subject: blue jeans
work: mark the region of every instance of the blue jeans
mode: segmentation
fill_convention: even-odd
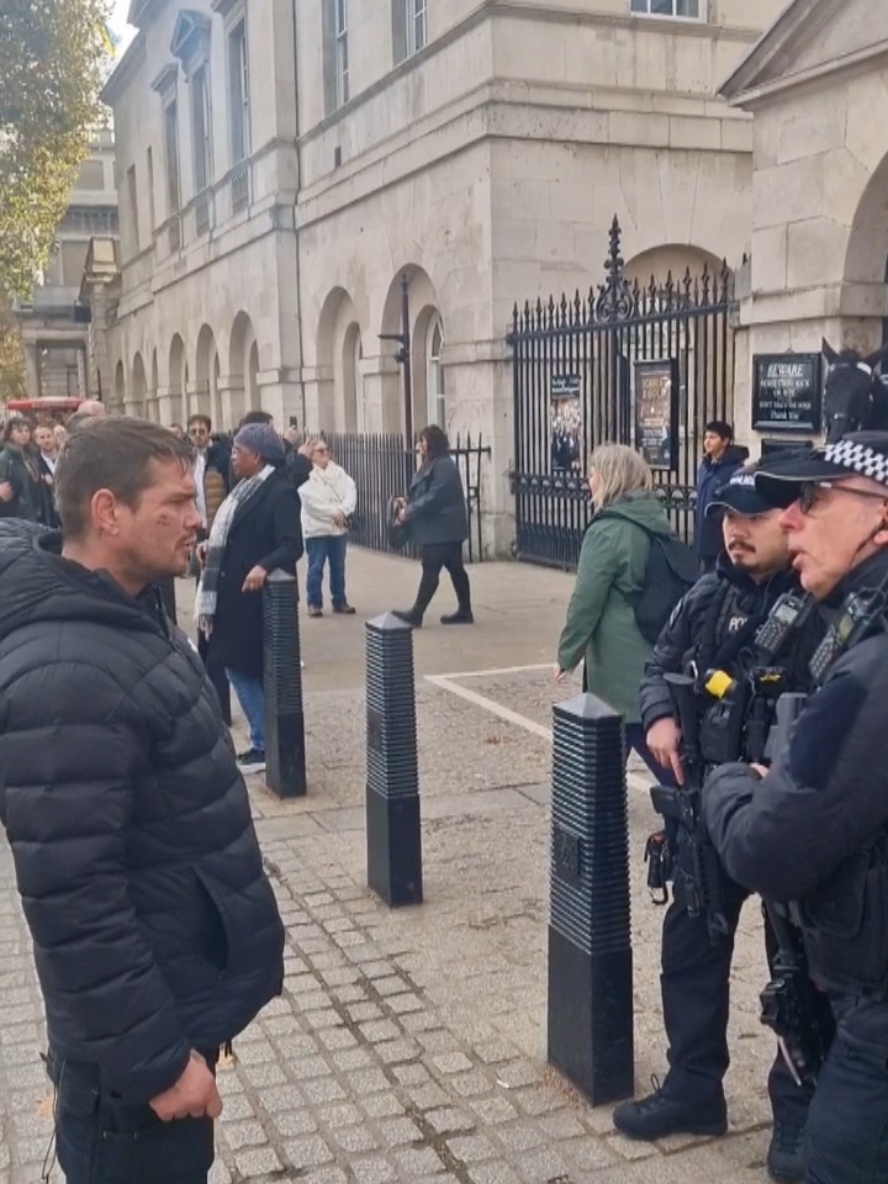
[[[827,1061],[819,1077],[806,1128],[806,1181],[810,1184],[888,1184],[888,1049],[854,1043],[847,1038],[840,1024]]]
[[[265,709],[264,688],[262,680],[250,677],[231,668],[227,668],[226,672],[229,680],[235,691],[242,710],[248,721],[250,747],[257,752],[265,753]]]
[[[347,535],[310,538],[305,540],[305,544],[308,562],[306,597],[309,608],[323,608],[322,582],[325,563],[329,562],[329,578],[331,599],[334,608],[344,606],[346,602],[345,575],[345,563],[347,544]]]

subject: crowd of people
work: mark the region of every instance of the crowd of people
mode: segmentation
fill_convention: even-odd
[[[323,441],[283,439],[265,414],[251,412],[230,437],[214,436],[207,416],[193,416],[181,436],[148,421],[105,416],[100,404],[79,409],[54,455],[48,426],[8,422],[3,504],[33,508],[0,521],[0,804],[45,1000],[59,1161],[70,1184],[103,1184],[119,1177],[95,1148],[112,1147],[138,1177],[203,1184],[213,1160],[213,1121],[223,1109],[213,1073],[220,1052],[282,988],[284,928],[261,860],[243,776],[265,763],[260,590],[274,568],[294,571],[305,541],[315,540],[308,608],[322,613],[321,570],[329,562],[333,610],[348,614],[340,551],[355,497],[350,479],[334,469]],[[645,461],[629,447],[604,444],[591,457],[590,489],[595,505],[559,650],[556,678],[584,663],[586,686],[623,715],[627,740],[658,779],[665,827],[656,838],[664,884],[673,893],[663,924],[661,985],[669,1071],[648,1096],[618,1106],[613,1124],[630,1139],[725,1134],[730,965],[741,906],[752,893],[764,899],[766,949],[775,991],[796,990],[785,1013],[771,1016],[782,1042],[767,1082],[775,1121],[766,1164],[773,1180],[811,1184],[886,1184],[888,1173],[888,805],[884,705],[888,679],[888,432],[860,432],[818,449],[737,468],[709,496],[705,514],[719,523],[720,553],[651,632],[651,617],[672,577],[651,558],[678,554]],[[417,476],[392,511],[419,546],[424,574],[408,623],[419,626],[444,566],[450,571],[460,606],[451,623],[472,621],[468,582],[457,556],[466,521],[461,486],[440,429],[425,430]],[[194,608],[206,661],[164,612],[160,589],[189,574],[198,581]],[[221,676],[235,688],[249,725],[250,750],[237,756],[212,681]],[[772,750],[765,740],[784,692],[802,699],[795,728]],[[47,464],[56,532],[35,508],[40,459]],[[719,862],[717,889],[699,876],[704,841]],[[693,737],[675,696],[676,678],[692,689]],[[679,791],[696,794],[694,809],[669,813]]]

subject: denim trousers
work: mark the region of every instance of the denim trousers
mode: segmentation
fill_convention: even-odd
[[[214,1124],[210,1118],[189,1118],[165,1123],[160,1121],[148,1105],[123,1105],[104,1089],[96,1066],[49,1059],[50,1075],[56,1088],[55,1122],[58,1160],[68,1184],[205,1184],[214,1158]]]
[[[234,689],[243,712],[248,722],[250,747],[254,750],[263,753],[265,752],[265,702],[263,681],[246,675],[231,668],[227,668],[226,673],[231,684]]]
[[[807,1127],[805,1152],[807,1184],[888,1184],[888,1049],[859,1043],[849,1038],[840,1024],[828,1058],[819,1077]]]
[[[308,565],[306,588],[307,605],[311,608],[323,608],[323,592],[322,585],[325,564],[329,564],[329,579],[331,599],[334,607],[340,607],[346,604],[345,567],[347,544],[347,535],[306,538],[305,543]]]

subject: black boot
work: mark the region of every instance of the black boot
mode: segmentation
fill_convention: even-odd
[[[408,610],[393,610],[392,615],[416,629],[421,628],[423,620],[422,614],[417,612],[415,608]]]
[[[767,1156],[767,1167],[770,1178],[780,1184],[801,1184],[805,1177],[805,1171],[803,1150],[805,1127],[795,1122],[775,1118],[772,1136]]]
[[[440,619],[442,625],[453,625],[474,624],[474,618],[471,609],[459,608],[454,614],[444,615]]]
[[[685,1100],[662,1086],[653,1077],[654,1093],[640,1100],[623,1103],[616,1108],[613,1115],[615,1129],[632,1139],[652,1141],[677,1133],[716,1136],[724,1135],[727,1130],[727,1116],[724,1098],[717,1095],[708,1101]]]

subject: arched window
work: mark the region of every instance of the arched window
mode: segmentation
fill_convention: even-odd
[[[428,422],[445,428],[446,412],[444,373],[441,363],[441,353],[444,345],[443,324],[440,315],[436,313],[430,321],[426,341],[426,358],[427,368],[426,383]]]

